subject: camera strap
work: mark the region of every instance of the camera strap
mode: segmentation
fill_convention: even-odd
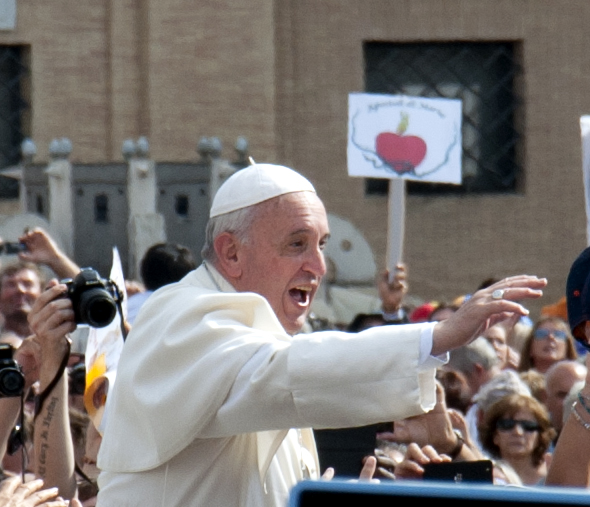
[[[24,392],[22,392],[20,398],[21,404],[20,421],[21,433],[20,437],[22,442],[21,449],[21,474],[23,485],[25,481],[25,476],[27,461],[27,457],[25,443],[25,437],[24,433],[25,431],[24,408]]]
[[[35,396],[35,405],[34,418],[35,420],[41,411],[46,400],[49,395],[53,390],[61,378],[66,368],[69,359],[71,346],[71,341],[66,338],[67,345],[67,349],[63,359],[53,379],[48,385],[42,392]]]
[[[119,312],[120,318],[120,324],[123,341],[125,342],[127,337],[128,333],[125,326],[125,320],[123,316],[122,301],[122,297],[120,297],[116,300],[116,304]]]

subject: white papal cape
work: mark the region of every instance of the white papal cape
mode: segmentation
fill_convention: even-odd
[[[145,303],[128,338],[119,363],[116,384],[109,397],[105,432],[97,463],[101,470],[98,507],[156,506],[167,507],[213,506],[284,507],[290,487],[303,478],[317,475],[318,463],[312,432],[308,428],[351,427],[407,417],[433,408],[435,400],[434,370],[418,371],[420,337],[424,324],[378,327],[356,334],[329,331],[291,337],[286,334],[266,300],[254,293],[238,293],[211,267],[201,266],[178,283],[161,288]]]

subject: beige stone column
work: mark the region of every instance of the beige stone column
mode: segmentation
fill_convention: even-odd
[[[50,143],[49,150],[51,160],[45,171],[48,177],[49,203],[49,223],[57,238],[58,243],[61,244],[66,254],[72,258],[74,253],[74,240],[73,236],[74,228],[72,180],[72,166],[68,158],[72,150],[72,145],[70,140],[66,138],[55,139]]]
[[[138,139],[135,143],[131,140],[124,141],[123,154],[128,163],[127,184],[128,207],[129,211],[128,236],[129,273],[128,277],[138,278],[141,259],[148,248],[155,243],[166,241],[165,224],[164,217],[156,211],[157,186],[155,162],[149,159],[149,144],[147,138],[143,137]]]

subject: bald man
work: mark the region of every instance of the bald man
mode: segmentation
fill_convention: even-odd
[[[546,385],[547,399],[545,404],[549,412],[554,427],[559,434],[563,425],[563,405],[564,401],[572,387],[577,382],[585,380],[587,371],[585,366],[575,361],[560,361],[552,366],[546,373]]]
[[[490,321],[505,319],[508,313],[527,314],[526,310],[514,300],[539,296],[546,280],[524,276],[509,278],[477,293],[445,322],[373,328],[358,334],[327,332],[298,335],[326,269],[323,252],[330,233],[325,209],[309,181],[287,167],[257,164],[237,172],[221,186],[212,203],[203,252],[204,264],[177,283],[160,289],[148,300],[125,344],[119,364],[117,381],[108,402],[105,433],[97,462],[101,470],[98,506],[272,506],[285,506],[290,488],[300,479],[317,476],[317,456],[311,428],[356,426],[403,418],[432,409],[435,401],[434,372],[440,360],[435,357],[467,342]]]

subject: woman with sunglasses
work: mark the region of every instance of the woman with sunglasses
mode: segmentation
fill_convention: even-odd
[[[484,450],[494,458],[501,459],[509,464],[519,476],[523,484],[530,485],[542,483],[547,473],[545,455],[555,434],[545,408],[535,399],[527,395],[514,394],[503,398],[492,405],[486,412],[479,428],[480,437]]]
[[[566,323],[562,320],[556,317],[548,317],[542,319],[536,323],[525,342],[521,355],[521,359],[519,367],[519,371],[523,372],[532,369],[544,374],[553,364],[566,359],[574,361],[577,357],[573,338]]]

